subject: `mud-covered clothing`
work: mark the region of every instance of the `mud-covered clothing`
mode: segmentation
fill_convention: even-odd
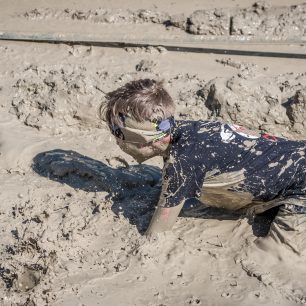
[[[288,246],[291,250],[300,255],[304,254],[306,250],[306,214],[305,207],[299,207],[289,203],[281,205],[279,210],[271,225],[270,230],[267,236],[272,238],[275,241],[279,243],[283,243]]]
[[[233,210],[253,209],[253,213],[259,213],[272,207],[281,205],[282,200],[290,198],[293,205],[303,206],[297,209],[304,211],[304,206],[306,202],[306,141],[292,141],[262,133],[255,133],[237,125],[232,125],[220,122],[202,121],[182,121],[177,123],[172,135],[172,142],[169,156],[165,161],[163,173],[163,184],[161,196],[158,206],[162,208],[170,208],[180,204],[187,198],[199,197],[206,205]]]

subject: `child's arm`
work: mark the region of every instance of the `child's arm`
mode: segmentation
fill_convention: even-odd
[[[154,233],[166,231],[171,229],[173,226],[183,206],[184,202],[182,202],[182,203],[176,206],[172,207],[162,207],[158,206],[152,218],[149,226],[146,232],[146,236]]]
[[[163,183],[160,198],[155,212],[146,233],[148,235],[159,232],[171,230],[185,202],[186,198],[192,197],[196,197],[200,190],[204,179],[204,171],[199,167],[195,170],[193,165],[183,156],[183,160],[179,158],[173,159],[175,161],[166,163],[163,172]]]
[[[146,232],[146,235],[150,235],[156,233],[171,230],[183,206],[185,199],[184,195],[184,191],[179,193],[181,195],[178,197],[173,197],[174,194],[178,194],[178,189],[184,187],[186,180],[184,175],[179,176],[175,176],[175,172],[176,174],[178,169],[177,163],[169,163],[169,160],[165,165],[163,171],[163,179],[162,188],[160,196],[157,207],[154,213],[149,226]]]

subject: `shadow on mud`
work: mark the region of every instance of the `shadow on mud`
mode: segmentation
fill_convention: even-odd
[[[111,208],[116,215],[122,214],[126,218],[128,218],[131,224],[135,224],[140,232],[143,232],[147,226],[154,211],[160,192],[161,170],[157,167],[146,165],[134,165],[127,167],[113,168],[100,161],[91,158],[70,150],[55,149],[50,151],[40,153],[34,157],[32,167],[34,171],[40,175],[61,183],[66,184],[75,189],[80,189],[89,192],[109,192],[108,198],[112,200],[113,204]],[[98,206],[96,212],[100,211]]]
[[[108,192],[113,204],[111,208],[115,215],[121,214],[128,219],[130,223],[136,225],[139,232],[143,233],[146,229],[149,223],[159,198],[161,187],[161,170],[157,167],[146,165],[134,165],[127,167],[113,168],[100,161],[88,157],[71,150],[66,150],[57,149],[40,153],[34,157],[32,167],[34,171],[40,175],[61,183],[66,184],[75,189],[80,189],[89,192]],[[196,218],[227,220],[237,220],[242,216],[225,210],[205,206],[199,201],[195,199],[189,199],[186,202],[180,216]],[[268,214],[256,217],[252,225],[253,231],[256,236],[264,236],[268,231],[273,218]]]

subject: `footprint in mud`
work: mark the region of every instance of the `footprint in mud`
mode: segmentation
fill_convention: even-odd
[[[185,305],[203,305],[200,298],[198,298],[193,296],[188,298],[187,298],[185,302]],[[207,305],[206,302],[205,305]]]

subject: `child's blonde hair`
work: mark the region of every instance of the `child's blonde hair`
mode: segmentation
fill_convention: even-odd
[[[167,118],[173,116],[175,108],[174,102],[168,92],[163,88],[162,83],[151,79],[142,79],[130,82],[119,88],[114,91],[110,92],[106,95],[107,103],[104,109],[105,117],[107,122],[110,127],[116,125],[123,128],[122,115],[130,115],[136,120],[140,122],[147,120],[160,119],[162,120]]]

